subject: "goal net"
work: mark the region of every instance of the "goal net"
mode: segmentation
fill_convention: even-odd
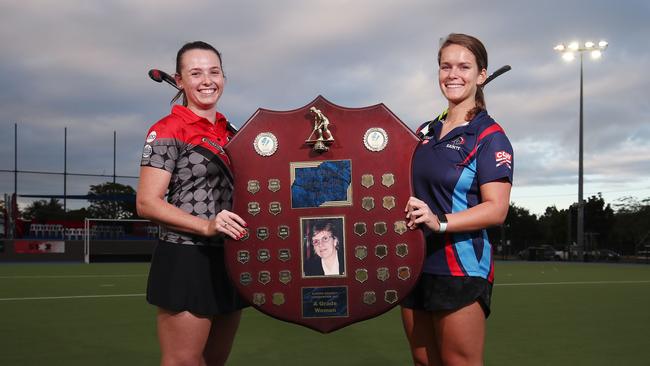
[[[111,219],[85,218],[84,223],[84,228],[75,233],[69,235],[83,237],[84,245],[84,263],[99,261],[120,261],[149,260],[158,237],[160,229],[158,224],[148,220],[138,219]]]

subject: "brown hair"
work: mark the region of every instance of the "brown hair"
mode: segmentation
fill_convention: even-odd
[[[484,69],[487,70],[488,66],[488,55],[484,45],[480,40],[470,35],[457,33],[450,33],[444,40],[439,50],[437,60],[440,66],[441,53],[444,48],[452,44],[459,45],[468,49],[475,57],[479,71],[479,72]],[[466,121],[470,121],[481,111],[486,109],[486,104],[482,85],[478,85],[475,96],[476,106],[469,111],[465,117]]]
[[[191,50],[198,49],[211,51],[215,53],[219,59],[220,65],[223,69],[222,65],[222,60],[221,53],[211,45],[205,42],[201,41],[195,41],[184,44],[177,53],[176,60],[176,74],[179,75],[181,74],[182,62],[181,64],[182,57],[186,52]],[[182,101],[183,106],[187,106],[187,99],[184,90],[180,89],[177,93],[171,100],[170,104],[174,104],[182,95]]]

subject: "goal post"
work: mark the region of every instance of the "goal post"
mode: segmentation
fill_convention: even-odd
[[[90,263],[92,256],[114,257],[143,256],[150,255],[160,232],[160,228],[158,224],[148,220],[140,219],[113,219],[85,218],[83,232],[81,233],[83,237],[84,253],[84,263]]]

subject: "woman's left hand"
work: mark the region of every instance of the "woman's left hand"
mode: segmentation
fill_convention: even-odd
[[[405,208],[407,223],[407,227],[413,231],[419,224],[424,224],[432,230],[437,231],[439,230],[440,224],[437,216],[433,213],[425,202],[414,197],[410,197]]]

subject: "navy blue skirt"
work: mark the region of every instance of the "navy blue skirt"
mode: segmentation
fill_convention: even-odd
[[[407,297],[405,297],[401,304],[404,307],[416,310],[433,311],[452,311],[457,310],[478,301],[482,308],[487,319],[490,313],[490,307],[492,292],[492,284],[484,278],[476,277],[442,276],[425,273],[422,274],[415,287]]]

